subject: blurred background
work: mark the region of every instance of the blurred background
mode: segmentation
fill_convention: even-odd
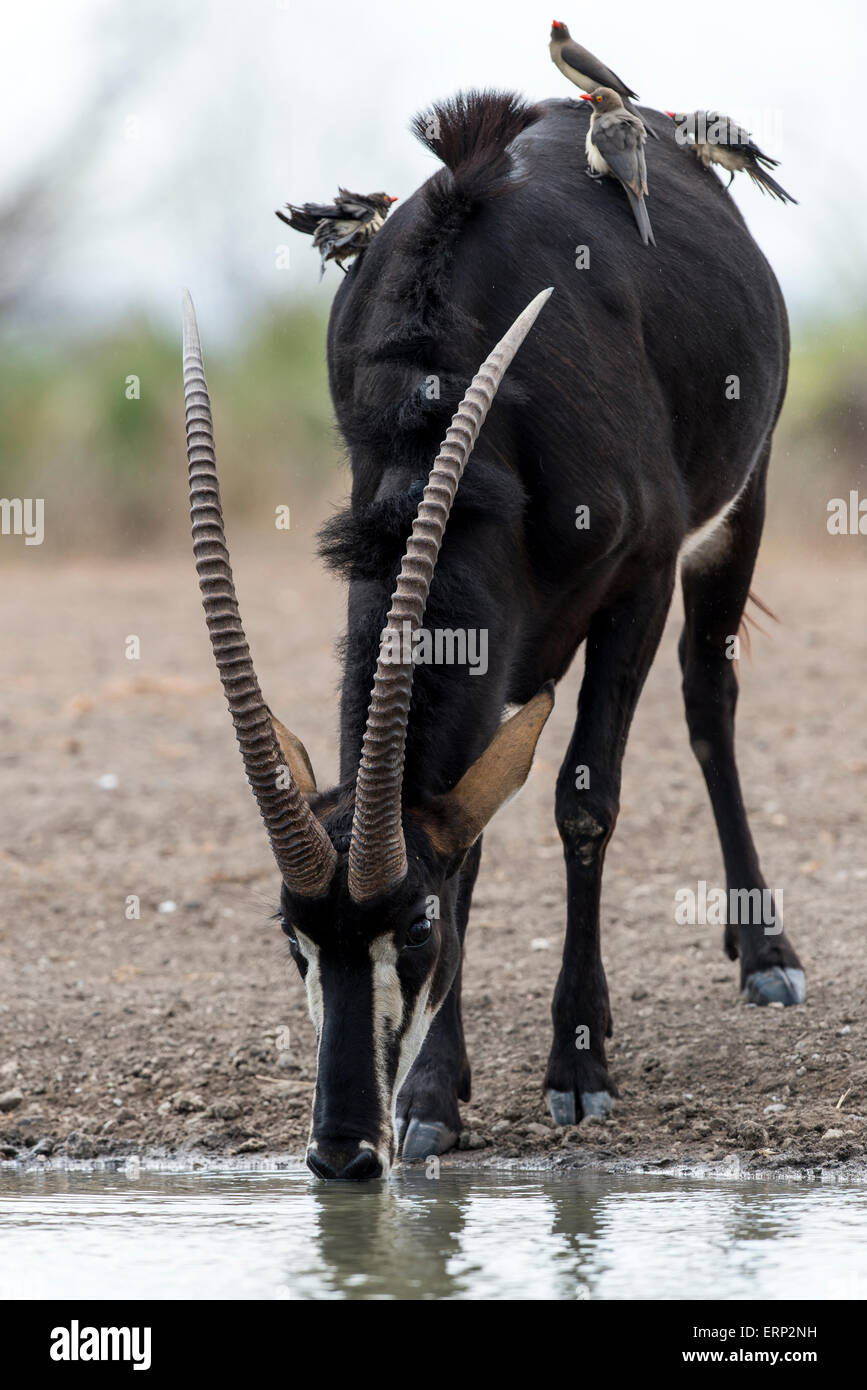
[[[323,9],[288,0],[193,0],[125,5],[107,0],[39,0],[6,10],[0,69],[0,348],[0,495],[46,498],[46,537],[39,560],[65,553],[144,553],[179,541],[187,526],[179,355],[180,294],[188,284],[196,300],[216,414],[221,471],[232,520],[273,517],[274,500],[314,499],[301,512],[321,520],[323,501],[346,490],[326,387],[324,337],[329,304],[341,276],[333,266],[319,284],[317,255],[273,215],[285,200],[329,199],[339,183],[363,191],[382,188],[404,199],[437,165],[407,132],[412,113],[465,85],[515,88],[530,98],[574,95],[547,55],[551,10],[522,0],[429,6],[385,0],[361,7],[338,0]],[[867,496],[864,453],[867,394],[867,172],[853,126],[865,57],[863,4],[832,0],[820,7],[783,0],[757,0],[745,25],[738,10],[709,6],[666,13],[637,0],[622,0],[610,19],[598,8],[557,12],[577,36],[658,108],[717,107],[751,128],[760,144],[783,162],[777,175],[801,205],[781,207],[739,176],[732,191],[783,285],[793,325],[792,377],[775,457],[770,537],[827,547],[827,499],[858,487]]]
[[[750,658],[738,663],[744,699],[738,741],[747,804],[771,885],[780,889],[820,1007],[734,1014],[735,979],[713,940],[673,919],[676,885],[720,882],[718,838],[683,723],[677,655],[678,595],[635,722],[606,874],[607,960],[618,1027],[612,1055],[627,1103],[619,1129],[580,1139],[585,1152],[717,1157],[765,1135],[772,1167],[789,1155],[863,1154],[867,729],[864,717],[867,535],[828,535],[828,499],[867,494],[867,169],[861,157],[864,0],[754,0],[753,5],[654,6],[642,0],[553,12],[528,0],[300,4],[300,0],[34,0],[5,7],[0,78],[0,499],[45,499],[44,544],[0,532],[0,1084],[19,1088],[20,1109],[0,1116],[0,1153],[43,1142],[82,1158],[158,1144],[163,1152],[300,1152],[309,1102],[277,1091],[277,1034],[290,1024],[303,1087],[310,1086],[316,1046],[296,972],[288,997],[275,868],[242,772],[207,638],[189,540],[180,343],[182,287],[196,300],[213,403],[227,526],[246,631],[269,704],[303,739],[323,787],[339,778],[335,710],[346,590],[315,556],[315,533],[349,490],[325,380],[328,305],[342,278],[274,216],[283,202],[331,199],[338,185],[407,197],[438,165],[407,130],[413,113],[470,85],[518,90],[531,100],[574,94],[547,54],[554,16],[658,109],[718,108],[752,129],[800,206],[781,206],[738,177],[731,192],[784,287],[794,331],[790,387],[771,470],[773,498],[755,588],[780,623],[760,618]],[[551,794],[573,721],[582,656],[561,686],[526,791],[487,830],[464,993],[482,1129],[508,1116],[502,1152],[526,1152],[514,1116],[543,1119],[536,1061],[503,1062],[543,1056],[566,899]],[[648,1069],[673,1097],[721,1085],[726,1105],[701,1110],[699,1150],[648,1087]],[[223,1130],[210,1117],[221,1087],[239,1102]],[[780,1024],[794,1049],[772,1058]],[[276,506],[291,508],[291,530],[276,529]]]

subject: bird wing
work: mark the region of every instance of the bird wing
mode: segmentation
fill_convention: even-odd
[[[363,245],[365,235],[362,229],[365,224],[362,222],[357,222],[353,221],[350,227],[334,240],[335,247],[344,247],[354,244]],[[343,224],[336,224],[335,230],[340,231]]]
[[[331,249],[349,244],[358,232],[360,224],[353,219],[341,218],[325,218],[318,224],[313,237],[313,245],[321,249],[325,247]]]
[[[737,134],[738,148],[748,155],[753,161],[768,168],[777,167],[780,162],[765,154],[753,139],[749,132],[737,126],[736,130]]]
[[[279,209],[276,214],[283,222],[300,232],[309,235],[313,234],[324,213],[314,205],[306,205],[299,207],[288,204],[285,211]]]
[[[325,204],[305,203],[300,210],[304,213],[319,220],[329,217],[336,217],[340,215],[340,208],[338,204],[323,205]]]
[[[722,122],[725,136],[724,144],[729,148],[736,150],[750,159],[768,167],[775,167],[780,163],[764,153],[756,143],[748,130],[740,126],[732,119],[715,112],[709,112],[705,114],[709,129],[716,122]]]
[[[286,211],[278,210],[276,214],[283,222],[300,232],[309,235],[313,235],[321,221],[337,218],[341,215],[339,209],[334,205],[322,205],[309,203],[299,206],[286,204]]]
[[[339,187],[338,194],[338,199],[341,215],[362,222],[368,221],[374,214],[374,210],[367,199],[362,195],[356,194]]]
[[[624,112],[598,118],[591,129],[591,140],[614,174],[637,196],[646,192],[646,166],[643,147],[645,137],[643,127],[638,119]]]
[[[633,91],[608,67],[582,46],[569,39],[561,45],[561,58],[571,67],[590,78],[595,86],[608,86],[619,92],[637,100],[637,93]]]

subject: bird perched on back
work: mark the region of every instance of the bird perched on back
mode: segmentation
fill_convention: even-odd
[[[359,254],[370,242],[383,225],[391,206],[398,199],[382,192],[360,195],[339,187],[336,202],[330,205],[308,203],[298,206],[287,204],[288,213],[279,210],[275,213],[284,223],[305,234],[312,235],[314,247],[319,250],[321,258],[320,280],[324,274],[327,261],[333,260],[345,271],[343,263]]]
[[[730,171],[729,188],[736,172],[745,171],[758,186],[783,202],[797,203],[766,170],[779,166],[779,161],[766,155],[753,140],[749,132],[729,118],[714,111],[697,111],[690,113],[667,112],[678,128],[676,137],[680,143],[691,143],[698,157],[706,168],[713,162]]]
[[[630,98],[637,99],[638,94],[631,89],[610,69],[590,52],[572,39],[566,24],[555,20],[552,24],[549,51],[553,62],[566,77],[586,93],[591,93],[599,87],[609,88],[620,95],[627,110],[643,121],[642,117],[631,104]],[[660,138],[652,128],[644,125],[654,138]]]
[[[648,192],[645,153],[646,133],[641,118],[626,110],[620,95],[610,88],[601,87],[580,99],[591,103],[592,113],[585,143],[589,171],[595,178],[607,173],[620,182],[627,195],[644,245],[656,244],[644,200]]]

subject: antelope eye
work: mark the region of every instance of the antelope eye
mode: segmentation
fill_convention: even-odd
[[[298,943],[294,932],[284,916],[281,916],[281,929],[286,936],[291,946],[298,948],[297,947]]]
[[[425,944],[431,935],[431,921],[425,917],[414,921],[407,933],[404,949],[410,949],[419,947]]]

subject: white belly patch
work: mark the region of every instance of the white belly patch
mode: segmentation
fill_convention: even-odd
[[[730,539],[728,519],[740,496],[740,492],[728,502],[712,517],[688,534],[680,550],[679,557],[681,564],[694,569],[702,569],[716,562],[726,552]]]
[[[593,142],[590,129],[588,132],[585,141],[585,149],[588,165],[593,172],[601,174],[610,174],[610,169],[606,161]]]
[[[744,161],[743,155],[738,152],[731,151],[725,145],[717,144],[707,146],[710,160],[720,165],[727,170],[737,172],[742,168]]]

